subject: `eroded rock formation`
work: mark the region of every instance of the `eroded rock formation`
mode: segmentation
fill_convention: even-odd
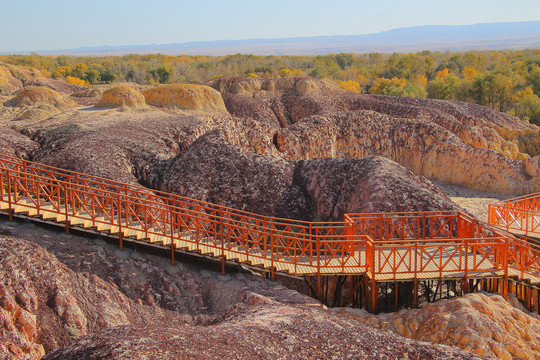
[[[16,96],[5,104],[6,106],[21,107],[34,107],[42,105],[48,105],[60,109],[66,109],[75,105],[75,103],[68,99],[67,100],[59,93],[47,87],[39,86],[28,86],[18,92]]]
[[[334,158],[294,162],[277,156],[256,154],[228,143],[220,131],[216,130],[202,136],[177,158],[162,178],[165,189],[181,195],[261,214],[307,220],[316,219],[341,219],[345,213],[361,212],[443,210],[454,210],[459,209],[441,191],[424,178],[414,174],[395,162],[381,157],[368,157],[361,159]]]
[[[309,355],[321,358],[356,358],[360,355],[370,357],[380,354],[393,358],[429,359],[438,358],[475,359],[480,358],[454,348],[417,342],[366,327],[361,323],[322,308],[315,300],[248,273],[235,273],[224,276],[184,264],[171,267],[165,259],[127,249],[122,252],[103,242],[75,236],[65,236],[30,225],[0,222],[0,354],[21,359],[38,359],[46,352],[52,352],[46,359],[108,359],[157,357],[166,358],[214,358],[218,355],[249,359],[259,356],[265,358],[304,358]]]
[[[461,298],[450,300],[443,300],[436,303],[425,304],[421,309],[405,310],[392,314],[372,315],[360,310],[351,309],[341,310],[341,313],[362,321],[376,328],[393,332],[402,336],[417,340],[455,346],[480,355],[506,360],[515,359],[526,359],[531,360],[540,358],[540,317],[531,316],[523,309],[516,308],[504,300],[501,296],[477,293],[465,295]]]
[[[142,90],[142,93],[146,99],[146,103],[152,105],[160,107],[185,109],[186,110],[199,110],[209,112],[227,112],[220,93],[207,86],[190,84],[173,84],[171,85],[162,85]]]
[[[356,157],[380,155],[394,160],[416,173],[432,179],[473,187],[480,190],[489,190],[516,195],[540,190],[540,185],[536,179],[529,178],[539,170],[534,165],[539,161],[528,157],[537,155],[540,142],[539,128],[517,118],[474,104],[453,101],[354,94],[338,89],[323,81],[300,79],[279,79],[275,80],[226,78],[213,81],[212,86],[221,91],[228,110],[235,116],[252,118],[265,124],[274,134],[274,143],[287,159],[308,159],[332,157]]]
[[[117,327],[100,334],[87,337],[65,348],[46,356],[46,360],[74,359],[83,357],[89,360],[96,360],[161,358],[198,360],[223,358],[242,359],[372,359],[414,359],[418,360],[439,359],[480,359],[480,357],[457,349],[417,342],[373,330],[359,323],[331,314],[324,310],[306,307],[267,304],[249,309],[239,309],[242,315],[233,316],[223,323],[208,327],[157,328]]]
[[[342,158],[313,160],[300,162],[298,171],[303,188],[311,205],[313,217],[328,219],[340,219],[347,213],[399,212],[414,211],[442,211],[459,209],[443,192],[423,177],[417,176],[402,166],[388,159],[381,157],[367,157],[360,159],[348,159]]]
[[[124,106],[133,107],[146,107],[145,99],[143,95],[138,91],[134,89],[124,85],[120,85],[111,88],[105,91],[102,96],[100,100],[96,105],[96,107],[120,107]]]
[[[284,157],[297,160],[304,159],[337,157],[358,158],[376,155],[387,157],[401,164],[415,173],[429,178],[466,186],[480,190],[489,190],[509,194],[531,193],[540,188],[540,178],[533,176],[539,169],[535,166],[537,158],[516,161],[484,148],[470,146],[452,132],[428,120],[415,120],[391,117],[372,111],[350,111],[309,117],[283,130],[277,137],[277,146]]]
[[[27,67],[17,66],[12,65],[3,63],[0,63],[0,95],[4,94],[8,94],[16,90],[22,88],[26,84],[39,79],[44,79],[42,75],[39,70]]]
[[[131,250],[119,251],[116,246],[75,236],[64,236],[28,225],[8,223],[0,221],[0,357],[11,355],[18,359],[38,359],[46,353],[68,344],[84,335],[99,332],[117,325],[179,327],[185,325],[205,325],[221,320],[229,307],[263,303],[268,296],[282,304],[317,304],[314,300],[281,287],[274,289],[261,278],[242,274],[232,274],[224,277],[184,264],[171,267],[165,259]]]

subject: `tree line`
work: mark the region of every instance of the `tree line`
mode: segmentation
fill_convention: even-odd
[[[359,54],[345,53],[316,56],[259,56],[238,54],[218,57],[185,55],[173,56],[159,54],[92,57],[42,56],[37,54],[0,56],[0,61],[16,65],[29,66],[40,70],[47,77],[62,78],[71,83],[89,86],[102,83],[125,81],[141,84],[176,83],[201,83],[223,76],[244,76],[268,78],[285,77],[310,77],[330,79],[343,88],[352,92],[466,101],[491,107],[540,125],[540,48],[516,51],[421,52],[406,54],[395,53],[391,54],[377,53]]]

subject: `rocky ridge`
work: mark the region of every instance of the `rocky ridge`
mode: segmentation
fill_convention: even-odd
[[[390,331],[405,337],[426,342],[450,345],[484,356],[507,360],[514,359],[526,359],[531,360],[540,358],[540,317],[529,313],[514,299],[516,305],[512,306],[499,295],[479,293],[473,293],[454,300],[442,300],[435,303],[425,304],[421,309],[405,310],[395,313],[374,316],[362,310],[354,309],[343,309],[338,312],[382,330]]]
[[[159,123],[163,127],[150,126],[157,142],[165,142],[166,148],[156,157],[153,149],[139,161],[139,150],[129,150],[130,155],[111,153],[120,159],[128,157],[130,161],[121,167],[132,176],[124,175],[120,179],[133,181],[133,174],[146,185],[162,188],[167,181],[156,182],[162,175],[162,166],[153,164],[173,163],[199,136],[219,128],[227,141],[253,153],[280,157],[286,160],[309,160],[318,158],[384,156],[427,178],[475,188],[513,195],[538,191],[539,157],[530,158],[524,151],[534,155],[539,129],[516,118],[474,104],[407,98],[399,98],[353,94],[336,88],[327,82],[308,79],[285,79],[222,78],[209,83],[214,88],[194,85],[164,85],[136,90],[134,86],[123,85],[126,98],[119,95],[112,101],[110,87],[103,96],[99,88],[81,92],[65,89],[66,102],[73,98],[79,105],[101,96],[103,104],[121,106],[117,111],[92,108],[83,112],[71,103],[71,108],[59,110],[51,102],[18,111],[0,107],[0,118],[4,119],[4,125],[29,137],[42,149],[33,157],[57,165],[64,156],[58,153],[68,151],[58,147],[51,149],[49,143],[40,143],[40,136],[44,128],[88,127],[88,123],[97,124],[91,131],[94,141],[71,138],[72,132],[57,132],[54,142],[67,144],[71,160],[80,156],[79,143],[85,141],[85,149],[95,147],[125,147],[118,136],[124,132],[132,132],[125,123]],[[118,135],[99,132],[112,130],[111,121],[121,121],[128,130],[114,129]],[[143,103],[140,93],[150,108],[137,110]],[[108,170],[104,169],[93,174],[104,176]],[[92,170],[86,165],[78,167],[80,171]],[[177,133],[172,139],[167,128]],[[100,165],[94,158],[92,168]],[[181,133],[172,129],[182,127]],[[103,145],[106,137],[110,144]],[[8,121],[18,119],[16,124]]]
[[[352,358],[377,356],[385,358],[436,359],[440,358],[477,359],[481,358],[455,348],[418,342],[368,328],[359,322],[324,309],[315,300],[249,273],[233,273],[223,276],[186,264],[168,265],[166,259],[128,249],[122,251],[102,241],[48,231],[30,224],[19,224],[0,221],[0,359],[38,359],[47,353],[46,359],[71,359],[172,358],[214,358],[219,355],[247,359],[256,357],[271,358],[304,358],[309,355],[319,358]]]
[[[428,120],[415,120],[392,117],[375,112],[363,110],[336,113],[308,117],[282,131],[277,137],[277,146],[285,158],[300,160],[337,157],[358,158],[369,156],[383,156],[393,160],[415,173],[430,178],[480,190],[489,190],[506,194],[532,193],[540,188],[537,165],[539,157],[530,158],[520,161],[512,160],[491,150],[480,147],[471,147],[452,132]]]
[[[259,80],[219,79],[212,84],[221,91],[228,109],[234,116],[249,117],[259,120],[274,130],[274,142],[284,157],[291,159],[308,159],[339,156],[352,157],[380,155],[391,158],[417,174],[421,174],[431,179],[514,195],[537,191],[540,187],[537,182],[538,162],[539,128],[511,116],[474,104],[452,101],[353,94],[337,89],[322,81],[298,79]],[[312,83],[308,91],[298,91],[296,84]],[[414,141],[408,145],[407,155],[399,156],[405,141]],[[507,179],[497,178],[500,165],[508,175]],[[444,171],[449,168],[440,164],[452,162],[452,176]],[[485,163],[483,167],[472,169],[469,163]],[[362,127],[366,122],[370,131],[364,131]],[[382,129],[378,127],[379,123],[386,124]],[[448,146],[449,141],[457,146]]]
[[[107,359],[142,359],[153,358],[186,359],[215,359],[224,357],[238,359],[351,359],[480,359],[481,357],[456,349],[412,341],[385,333],[374,331],[358,322],[350,321],[346,318],[332,315],[328,311],[307,307],[291,306],[287,307],[271,304],[241,309],[242,314],[223,323],[209,327],[153,328],[117,327],[100,334],[93,335],[44,357],[46,360],[83,358],[88,360]]]
[[[4,63],[0,63],[0,95],[13,93],[12,92],[21,88],[25,85],[34,81],[44,79],[43,75],[36,69],[28,67],[16,66]]]
[[[335,158],[294,162],[275,156],[256,154],[228,143],[218,129],[200,137],[176,160],[164,174],[164,184],[169,191],[198,199],[265,215],[309,220],[313,219],[338,220],[346,213],[384,211],[456,210],[460,208],[454,204],[437,188],[423,178],[415,175],[393,161],[380,157],[369,157],[361,159]]]

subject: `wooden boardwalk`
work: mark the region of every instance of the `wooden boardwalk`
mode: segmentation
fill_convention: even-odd
[[[17,215],[63,225],[67,231],[74,227],[90,230],[118,238],[121,248],[124,241],[138,241],[171,250],[173,262],[175,252],[182,251],[220,259],[224,270],[226,262],[232,261],[268,271],[273,276],[275,272],[298,276],[316,276],[320,293],[321,276],[336,275],[360,275],[369,279],[373,293],[377,283],[427,280],[470,279],[500,279],[506,281],[510,278],[540,287],[540,245],[510,235],[459,212],[347,214],[342,222],[307,222],[267,217],[137,186],[112,181],[0,155],[0,210],[12,217]],[[540,216],[536,213],[525,215],[522,208],[513,214],[506,203],[506,208],[490,208],[490,219],[499,216],[497,226],[512,224],[504,229],[522,226],[527,234],[540,229],[538,223]],[[537,211],[539,202],[528,199],[529,212]]]
[[[348,252],[344,262],[333,253],[328,255],[322,252],[319,257],[319,270],[321,274],[366,274],[371,277],[375,275],[376,281],[404,281],[416,279],[456,279],[468,276],[470,278],[501,277],[505,275],[504,269],[499,267],[494,258],[487,256],[480,257],[471,249],[465,252],[463,242],[432,239],[421,240],[421,250],[411,251],[410,243],[414,239],[408,239],[400,242],[392,241],[390,245],[386,242],[380,245],[375,242],[374,266],[375,272],[367,270],[366,247],[364,243],[357,251]],[[84,211],[79,211],[71,216],[67,216],[69,226],[93,230],[107,235],[120,236],[121,231],[123,241],[131,239],[169,248],[173,242],[175,249],[217,258],[223,257],[227,260],[263,268],[298,276],[317,274],[318,270],[313,256],[309,259],[310,254],[294,257],[273,253],[267,249],[266,253],[258,244],[247,245],[244,241],[232,246],[221,247],[221,240],[208,236],[197,239],[190,235],[190,230],[182,233],[156,235],[155,230],[136,222],[128,225],[124,222],[118,224],[118,218],[107,218],[104,214],[94,218]],[[63,206],[59,208],[50,203],[44,202],[37,210],[35,198],[18,198],[16,203],[11,204],[14,213],[64,225],[66,221],[66,212]],[[4,193],[0,203],[0,210],[7,211],[10,206],[9,195]],[[525,273],[525,278],[530,279],[532,283],[540,284],[540,277]],[[509,268],[508,276],[520,277],[520,270]],[[504,246],[502,242],[491,244],[482,243],[482,247],[491,246]]]

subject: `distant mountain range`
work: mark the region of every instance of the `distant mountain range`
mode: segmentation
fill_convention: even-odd
[[[366,53],[371,52],[416,52],[425,50],[438,51],[464,51],[474,49],[482,50],[540,48],[540,21],[524,22],[488,23],[471,25],[449,26],[432,25],[400,28],[373,34],[358,35],[324,36],[270,39],[228,40],[163,44],[118,46],[83,47],[78,49],[44,50],[35,52],[44,55],[69,55],[82,56],[121,55],[131,53],[158,53],[174,55],[184,54],[197,55],[223,55],[239,53],[261,55],[313,55],[344,52]]]

